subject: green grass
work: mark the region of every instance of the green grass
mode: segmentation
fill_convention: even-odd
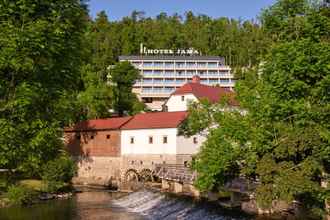
[[[47,186],[42,180],[30,179],[24,179],[26,180],[22,180],[18,182],[18,185],[25,187],[32,190],[39,191],[43,191],[45,190]]]

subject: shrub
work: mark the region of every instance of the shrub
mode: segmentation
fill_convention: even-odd
[[[44,165],[42,173],[42,178],[47,184],[47,191],[52,192],[58,191],[61,188],[65,187],[68,184],[64,184],[70,182],[72,178],[75,174],[76,172],[76,168],[75,164],[70,158],[66,156],[62,156],[51,161]]]
[[[33,191],[22,186],[21,186],[12,185],[8,187],[7,197],[8,197],[10,203],[16,205],[21,205],[28,204],[32,202],[34,196],[34,192]]]

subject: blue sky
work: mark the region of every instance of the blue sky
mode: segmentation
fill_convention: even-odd
[[[225,16],[231,18],[253,19],[260,13],[261,9],[269,6],[277,0],[89,0],[89,5],[90,13],[94,18],[98,12],[102,10],[105,10],[111,21],[116,20],[120,20],[122,17],[130,15],[133,10],[145,11],[147,16],[153,17],[157,15],[161,12],[165,12],[170,15],[176,12],[182,15],[187,11],[190,10],[197,14],[205,14],[214,18]]]

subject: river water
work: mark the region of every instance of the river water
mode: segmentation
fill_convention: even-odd
[[[198,202],[194,202],[190,199],[181,197],[171,196],[161,193],[148,190],[142,190],[124,196],[118,193],[110,193],[106,191],[95,191],[79,193],[69,199],[55,200],[45,202],[27,207],[13,207],[0,209],[0,220],[90,220],[106,220],[110,219],[117,220],[131,220],[154,219],[168,220],[181,219],[197,220],[202,219],[211,220],[215,219],[222,220],[239,220],[252,219],[235,212],[227,212],[223,210],[218,206],[207,203]]]

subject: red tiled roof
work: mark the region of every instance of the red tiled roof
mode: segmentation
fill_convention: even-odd
[[[199,83],[187,83],[182,86],[182,87],[178,88],[175,92],[172,93],[172,95],[177,95],[190,94],[190,93],[194,95],[199,99],[204,98],[208,99],[210,102],[215,103],[220,101],[224,97],[228,97],[229,99],[229,105],[235,106],[239,106],[239,102],[235,99],[235,92],[229,90],[224,88],[213,86],[204,85]]]
[[[129,116],[127,117],[118,117],[103,119],[86,120],[86,121],[79,122],[73,127],[69,128],[65,128],[65,131],[78,131],[97,130],[111,130],[118,129],[126,123],[133,117]]]
[[[175,128],[187,117],[188,113],[185,111],[180,111],[176,112],[159,112],[143,113],[135,115],[131,120],[122,127],[122,129],[128,129],[126,130],[135,129],[142,129],[147,128],[145,129],[160,128]]]

